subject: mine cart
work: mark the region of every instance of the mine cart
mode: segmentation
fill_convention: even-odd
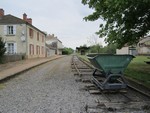
[[[120,55],[104,54],[89,54],[87,56],[91,63],[95,68],[95,72],[94,70],[92,80],[100,89],[105,90],[114,90],[123,89],[127,87],[127,85],[123,76],[124,71],[130,62],[134,57],[135,56],[129,55]]]

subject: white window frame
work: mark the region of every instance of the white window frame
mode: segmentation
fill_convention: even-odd
[[[17,43],[10,42],[6,44],[6,48],[7,46],[6,50],[8,54],[13,54],[17,53]]]
[[[16,33],[16,25],[5,25],[4,28],[4,34],[7,35],[15,35]]]
[[[14,27],[12,26],[7,26],[7,34],[9,35],[13,35],[14,33]]]
[[[7,48],[7,52],[10,54],[14,54],[15,53],[14,50],[14,43],[8,43]]]

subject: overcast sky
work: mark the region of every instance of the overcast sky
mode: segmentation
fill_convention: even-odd
[[[81,0],[23,0],[25,1],[19,0],[0,0],[0,8],[2,8],[5,10],[5,14],[10,14],[20,18],[22,18],[22,14],[25,13],[27,14],[28,18],[32,18],[32,24],[36,27],[43,31],[47,32],[49,34],[55,34],[62,42],[65,47],[70,47],[74,49],[79,46],[85,44],[87,44],[88,38],[93,36],[92,35],[97,31],[98,31],[99,25],[104,21],[100,20],[93,22],[86,22],[82,19],[86,16],[92,13],[92,10],[87,7],[89,6],[84,6],[81,2]],[[100,38],[99,42],[103,43],[103,42]]]

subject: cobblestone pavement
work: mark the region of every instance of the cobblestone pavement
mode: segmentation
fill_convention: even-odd
[[[92,105],[95,101],[97,97],[91,95],[86,91],[79,90],[82,88],[82,85],[75,81],[75,77],[71,71],[71,67],[70,64],[71,60],[71,56],[70,56],[59,59],[55,60],[37,67],[30,70],[21,74],[10,80],[4,83],[0,84],[0,113],[85,113],[85,106],[90,104]]]

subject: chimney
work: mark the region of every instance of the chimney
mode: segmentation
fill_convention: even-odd
[[[27,22],[31,24],[32,24],[32,19],[31,18],[27,18]]]
[[[31,24],[32,24],[32,19],[31,18],[27,18],[27,14],[25,12],[23,15],[23,20]]]
[[[4,10],[2,9],[0,9],[0,17],[3,17],[4,15]]]
[[[23,15],[23,20],[26,21],[27,21],[27,16],[25,12]]]

